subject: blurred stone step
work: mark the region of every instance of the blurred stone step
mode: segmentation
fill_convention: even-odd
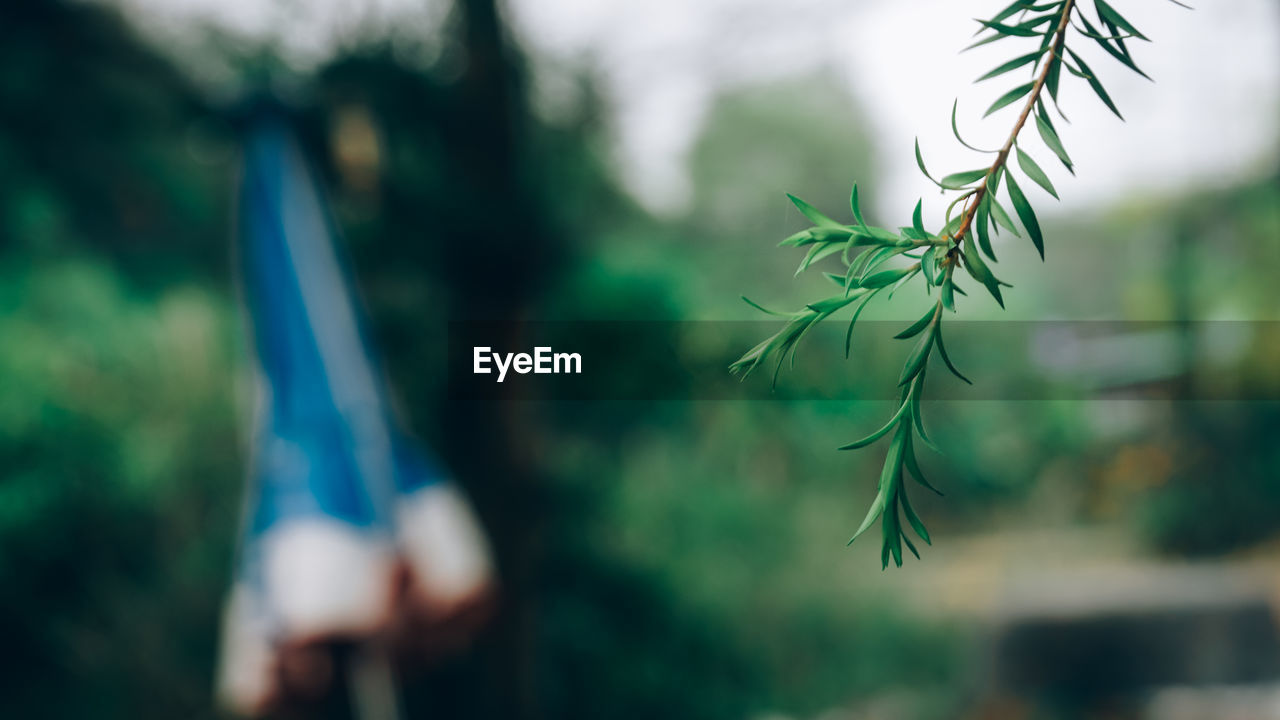
[[[1220,564],[1159,565],[1135,564],[1027,575],[1007,584],[993,616],[988,687],[997,692],[1047,694],[1077,698],[1110,696],[1155,687],[1280,682],[1280,636],[1272,603],[1274,583],[1257,569]]]

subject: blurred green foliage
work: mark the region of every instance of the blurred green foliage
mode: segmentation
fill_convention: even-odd
[[[214,624],[229,562],[229,531],[235,526],[238,501],[230,491],[240,474],[231,394],[235,349],[226,299],[197,286],[175,286],[154,297],[140,297],[100,258],[90,253],[79,259],[43,261],[24,269],[10,256],[0,269],[0,336],[7,339],[0,357],[0,468],[0,633],[6,640],[0,667],[0,691],[14,715],[132,717],[144,707],[158,716],[205,706],[216,636]]]
[[[551,123],[529,113],[514,48],[498,48],[504,81],[413,66],[377,43],[348,51],[305,79],[313,92],[298,110],[305,144],[322,164],[375,330],[407,419],[455,469],[499,542],[503,571],[514,593],[497,625],[467,654],[410,678],[408,707],[430,717],[743,718],[771,711],[805,715],[912,688],[905,716],[950,717],[969,677],[967,631],[944,618],[922,619],[862,548],[842,546],[870,495],[877,459],[830,452],[880,416],[878,403],[809,402],[589,404],[531,403],[502,418],[468,406],[453,391],[440,345],[444,320],[462,317],[636,319],[749,317],[731,299],[766,276],[777,283],[764,300],[797,300],[813,289],[776,277],[773,244],[799,226],[779,190],[813,194],[875,173],[855,107],[833,88],[830,76],[733,92],[716,105],[691,157],[695,190],[685,217],[655,218],[621,192],[608,171],[602,109],[589,94],[576,115]],[[0,638],[0,717],[162,718],[207,716],[219,608],[231,569],[242,475],[239,436],[245,414],[244,355],[228,268],[235,115],[214,107],[113,12],[92,4],[45,2],[0,4]],[[943,538],[1026,520],[1074,524],[1147,513],[1152,538],[1170,551],[1226,549],[1275,535],[1274,412],[1229,406],[1179,425],[1154,410],[1126,426],[1082,403],[990,403],[938,406],[936,431],[948,458],[921,460],[948,502],[921,501],[920,511]],[[1115,222],[1046,223],[1046,233],[1080,238],[1056,252],[1057,271],[1023,292],[1028,315],[1172,317],[1169,269],[1148,259],[1174,257],[1168,231],[1187,202],[1167,198],[1126,205]],[[1276,308],[1276,285],[1252,267],[1275,264],[1275,185],[1221,191],[1193,246],[1192,308]],[[1236,355],[1196,361],[1203,382],[1221,374],[1274,392],[1273,348],[1261,340]],[[1100,283],[1083,292],[1069,280],[1101,247],[1130,247],[1135,283]],[[343,155],[340,129],[352,118],[371,118],[380,151],[370,179],[359,153]],[[805,361],[828,365],[830,371],[782,379],[802,384],[837,371],[859,376],[835,345],[814,348]],[[663,359],[637,356],[620,376],[647,377]],[[1032,264],[1031,253],[1000,249],[1014,276]],[[1195,437],[1195,462],[1159,462]],[[1228,495],[1203,484],[1229,473],[1235,480]],[[477,96],[470,82],[499,84],[507,93]],[[1223,277],[1238,278],[1225,293],[1206,289]],[[518,478],[496,472],[502,461],[520,466]],[[474,120],[498,107],[496,127]],[[689,353],[724,352],[710,341]],[[865,340],[871,353],[901,353]]]

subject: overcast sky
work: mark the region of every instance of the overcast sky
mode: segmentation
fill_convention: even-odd
[[[591,63],[604,83],[617,131],[617,159],[627,185],[653,210],[677,211],[688,186],[683,157],[718,89],[832,68],[843,79],[873,124],[885,183],[876,195],[894,215],[906,211],[922,193],[938,214],[942,203],[915,169],[911,141],[918,135],[932,169],[942,174],[985,164],[953,141],[948,120],[953,98],[961,97],[961,126],[974,144],[1000,145],[1017,112],[1013,106],[980,123],[982,109],[1012,84],[1007,80],[973,86],[971,80],[1011,56],[1011,40],[960,55],[974,26],[970,18],[999,10],[1003,0],[785,0],[508,0],[508,15],[522,43],[553,64]],[[1148,83],[1097,52],[1082,53],[1106,83],[1128,121],[1120,124],[1078,79],[1064,74],[1062,100],[1072,124],[1057,123],[1076,164],[1078,177],[1072,179],[1055,163],[1043,162],[1069,210],[1119,192],[1163,193],[1206,183],[1221,184],[1257,175],[1275,166],[1280,109],[1280,4],[1270,0],[1201,0],[1192,12],[1163,0],[1117,0],[1113,3],[1155,42],[1130,44],[1139,65],[1158,82]],[[203,22],[252,38],[275,37],[297,65],[318,62],[338,44],[362,33],[393,27],[438,27],[447,4],[430,0],[118,0],[145,29],[173,40]],[[1041,147],[1032,133],[1026,146]]]

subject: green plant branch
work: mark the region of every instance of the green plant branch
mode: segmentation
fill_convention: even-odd
[[[936,356],[961,381],[972,384],[955,366],[945,347],[943,328],[946,311],[956,312],[956,295],[967,294],[956,283],[958,267],[985,288],[1003,309],[1002,287],[1012,287],[995,276],[984,258],[997,262],[990,238],[1002,229],[1020,238],[1019,224],[1044,259],[1044,240],[1035,211],[1016,179],[1013,156],[1022,175],[1056,199],[1059,194],[1042,168],[1019,144],[1019,136],[1033,117],[1042,141],[1072,175],[1074,166],[1051,120],[1044,97],[1046,90],[1060,117],[1057,94],[1062,69],[1086,82],[1105,106],[1121,116],[1098,76],[1068,44],[1070,30],[1100,46],[1107,54],[1133,72],[1147,77],[1136,65],[1125,40],[1148,40],[1105,0],[1093,0],[1097,25],[1084,15],[1077,0],[1038,3],[1034,0],[1015,0],[992,18],[978,21],[983,34],[970,48],[1012,38],[1039,39],[1037,50],[1015,56],[977,79],[980,83],[1030,65],[1032,78],[1004,93],[988,109],[983,117],[1022,100],[1022,108],[1005,143],[997,150],[981,150],[961,138],[956,118],[958,102],[953,105],[951,121],[954,137],[967,149],[996,155],[989,167],[953,173],[936,180],[928,171],[917,141],[914,154],[921,173],[945,192],[959,192],[946,209],[943,225],[936,233],[926,230],[920,201],[913,210],[911,224],[894,230],[868,225],[861,212],[856,184],[849,197],[854,223],[839,223],[797,197],[788,197],[813,226],[780,242],[781,247],[808,247],[796,275],[835,256],[846,266],[843,273],[824,273],[841,292],[790,313],[772,312],[747,299],[754,308],[787,319],[781,329],[736,360],[729,369],[745,378],[763,364],[774,360],[774,382],[789,355],[794,366],[795,348],[814,326],[847,307],[854,307],[845,338],[846,357],[850,353],[853,328],[866,306],[883,292],[889,297],[918,277],[924,278],[926,293],[939,292],[936,300],[920,318],[895,336],[895,340],[914,340],[897,381],[898,405],[886,423],[870,435],[839,447],[843,450],[860,450],[889,437],[889,444],[877,485],[877,494],[850,544],[880,519],[882,535],[881,566],[902,565],[903,546],[919,558],[918,550],[904,530],[904,521],[926,545],[932,540],[910,502],[904,477],[910,475],[925,489],[938,492],[924,477],[915,454],[916,439],[937,450],[926,431],[921,410],[929,361]],[[1017,219],[1017,225],[997,198],[1002,182]],[[905,267],[891,267],[899,255],[913,261]]]

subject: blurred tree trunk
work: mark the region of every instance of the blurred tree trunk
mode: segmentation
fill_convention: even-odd
[[[524,141],[530,120],[516,51],[510,46],[496,0],[457,0],[455,10],[464,44],[465,68],[457,84],[449,147],[450,163],[464,189],[458,196],[471,199],[464,213],[475,221],[465,224],[442,251],[451,294],[450,321],[483,321],[500,339],[518,347],[519,322],[552,269],[552,242],[531,189],[523,182],[521,168],[527,156]],[[444,432],[449,463],[473,497],[494,542],[502,583],[499,612],[481,650],[486,668],[487,688],[471,688],[485,696],[474,699],[484,716],[518,719],[538,717],[533,674],[535,583],[539,561],[539,484],[530,451],[531,429],[509,395],[493,403],[474,400],[493,380],[472,374],[468,366],[451,367],[447,388]]]

